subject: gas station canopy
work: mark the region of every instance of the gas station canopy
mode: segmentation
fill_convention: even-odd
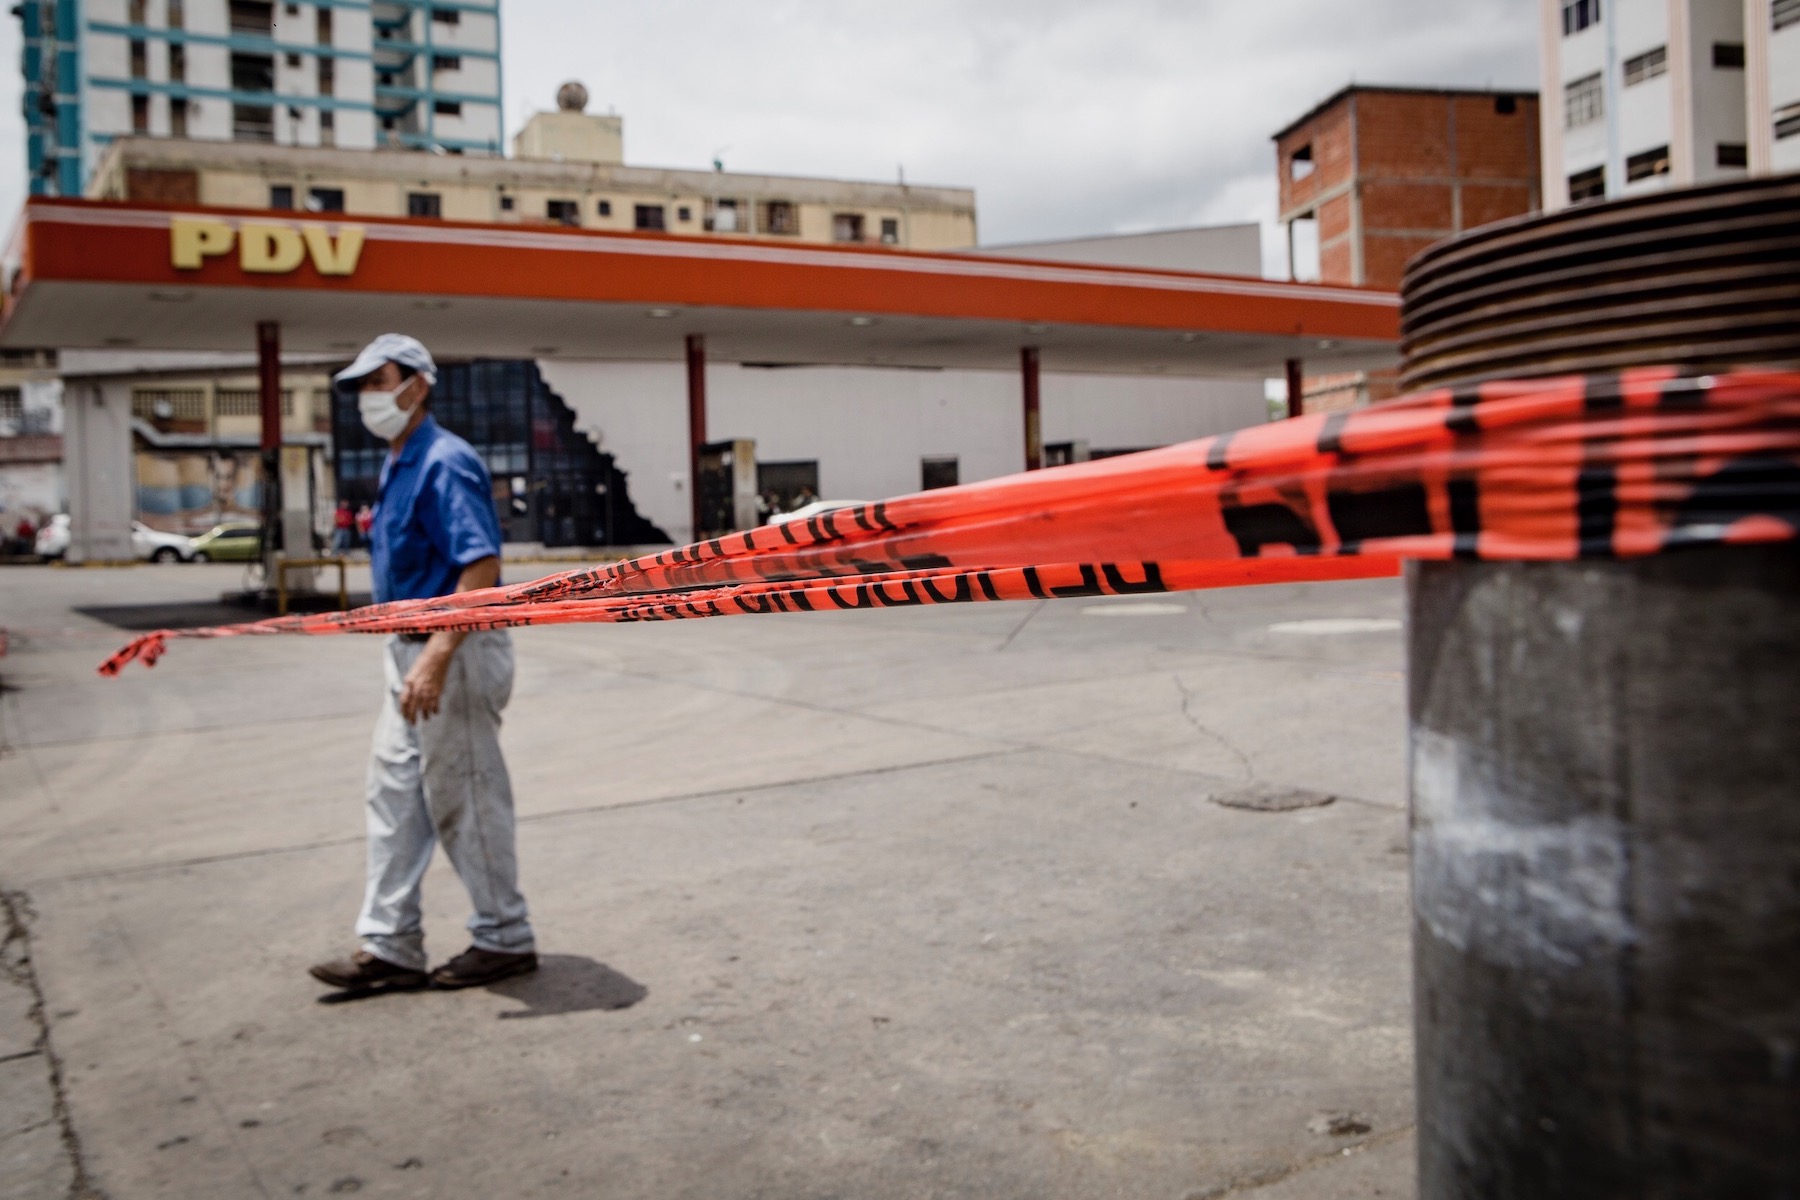
[[[1387,292],[1212,275],[956,254],[592,231],[552,226],[489,225],[36,198],[28,203],[7,254],[0,346],[230,351],[249,348],[258,322],[277,322],[284,351],[350,354],[383,329],[411,332],[444,356],[680,360],[686,335],[703,335],[710,359],[749,363],[1017,369],[1021,346],[1037,347],[1044,370],[1275,378],[1297,359],[1313,374],[1393,366],[1398,338],[1398,298]]]

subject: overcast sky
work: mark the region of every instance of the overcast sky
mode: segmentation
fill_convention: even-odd
[[[1272,221],[1276,199],[1270,134],[1348,82],[1536,88],[1536,1],[1528,0],[791,0],[502,0],[504,101],[509,136],[534,109],[552,107],[557,84],[579,78],[592,93],[591,110],[623,115],[627,162],[656,166],[704,167],[718,154],[729,170],[888,179],[975,187],[984,244],[1248,220]],[[9,227],[22,193],[24,175],[17,20],[0,16],[0,206]],[[1276,238],[1265,233],[1265,266],[1278,268]]]

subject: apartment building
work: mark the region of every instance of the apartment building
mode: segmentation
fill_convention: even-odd
[[[975,195],[971,189],[625,165],[621,117],[585,113],[586,91],[569,83],[559,91],[557,111],[534,113],[514,139],[514,157],[468,157],[138,137],[119,138],[107,147],[86,189],[95,198],[158,200],[240,208],[297,209],[363,215],[526,224],[556,224],[614,231],[634,230],[775,241],[862,244],[929,250],[965,248],[977,242]]]
[[[1543,103],[1541,111],[1545,208],[1552,211],[1570,204],[1800,168],[1800,0],[1541,0]]]
[[[28,170],[33,194],[82,195],[106,150],[121,138],[167,138],[206,143],[321,148],[434,150],[449,156],[502,153],[499,0],[332,0],[307,4],[262,0],[19,0],[13,10],[22,23]]]

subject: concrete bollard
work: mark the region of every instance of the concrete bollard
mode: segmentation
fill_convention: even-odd
[[[1421,1200],[1534,1200],[1735,1196],[1800,1197],[1800,549],[1782,546],[1696,549],[1628,562],[1414,564],[1409,578],[1410,744],[1419,1167]]]

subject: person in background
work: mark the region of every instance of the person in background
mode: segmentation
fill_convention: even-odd
[[[809,486],[804,486],[795,494],[792,505],[788,511],[794,512],[818,501],[818,497]]]
[[[357,511],[355,518],[355,526],[358,542],[362,546],[367,547],[373,524],[374,516],[372,508],[366,502]]]
[[[341,556],[347,554],[354,546],[357,535],[357,525],[356,516],[347,500],[339,500],[335,512],[332,548],[334,553]]]
[[[376,722],[367,786],[367,890],[355,929],[361,945],[349,958],[314,965],[312,977],[351,994],[479,986],[538,968],[535,939],[517,877],[513,796],[498,734],[514,681],[513,645],[507,630],[391,634],[385,645],[386,696]],[[336,387],[356,391],[364,426],[388,443],[370,535],[374,602],[429,598],[495,586],[500,582],[501,535],[489,472],[468,442],[437,425],[429,410],[436,365],[423,344],[402,334],[383,334],[333,379]],[[421,907],[421,880],[439,842],[468,893],[474,909],[469,949],[428,972]]]

